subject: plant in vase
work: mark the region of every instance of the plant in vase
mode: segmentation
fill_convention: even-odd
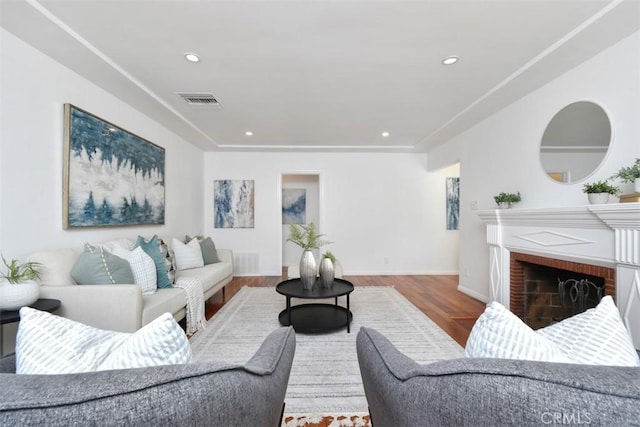
[[[0,274],[0,309],[5,310],[17,310],[23,306],[27,306],[35,302],[39,296],[39,285],[34,281],[40,277],[38,269],[41,264],[34,262],[19,263],[15,258],[9,262],[2,256],[3,263],[6,269],[5,273]]]
[[[640,193],[640,158],[636,158],[636,159],[633,165],[627,167],[623,167],[615,174],[611,176],[611,179],[619,178],[623,183],[634,183],[634,190],[636,193]]]
[[[335,278],[335,268],[336,258],[329,250],[322,255],[322,259],[320,263],[319,272],[322,285],[327,288],[332,286]]]
[[[585,183],[583,187],[583,192],[587,194],[589,203],[594,204],[600,204],[607,203],[609,199],[610,195],[616,195],[620,193],[619,187],[610,184],[606,181],[598,181],[591,183]]]
[[[517,203],[521,201],[521,196],[519,192],[515,193],[508,193],[502,192],[495,196],[494,195],[494,200],[500,208],[511,208],[513,204]]]
[[[332,243],[323,239],[324,235],[317,233],[315,224],[312,222],[308,225],[290,223],[289,228],[290,234],[286,242],[291,242],[301,247],[303,251],[300,263],[300,276],[304,289],[311,289],[315,283],[317,270],[315,259],[312,250],[317,249],[325,245]]]

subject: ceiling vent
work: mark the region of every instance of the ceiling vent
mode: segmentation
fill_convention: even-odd
[[[207,93],[178,93],[178,95],[184,99],[190,107],[195,108],[218,109],[222,109],[222,105],[217,101],[213,94]]]

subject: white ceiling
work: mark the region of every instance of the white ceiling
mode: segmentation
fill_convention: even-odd
[[[640,0],[612,1],[589,0],[395,1],[298,1],[84,0],[0,0],[0,26],[87,78],[204,150],[276,150],[426,152],[640,28]],[[212,92],[224,109],[193,109],[177,96],[178,92]],[[197,52],[203,60],[195,65],[184,60],[184,52]],[[456,65],[445,67],[440,61],[451,54],[461,57]],[[244,133],[249,129],[255,134],[249,138]]]

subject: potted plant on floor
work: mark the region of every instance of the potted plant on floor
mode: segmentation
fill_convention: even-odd
[[[34,281],[40,277],[38,269],[40,263],[32,262],[20,263],[13,258],[9,263],[2,255],[2,260],[6,268],[6,272],[0,274],[0,309],[5,310],[17,310],[24,306],[27,306],[35,302],[39,296],[39,285]]]
[[[588,198],[590,204],[600,204],[607,203],[609,199],[610,195],[617,195],[620,191],[619,187],[610,184],[606,181],[598,181],[591,183],[585,183],[583,187],[583,192],[587,194]]]
[[[611,178],[613,179],[618,178],[624,183],[634,183],[634,190],[636,193],[640,193],[640,158],[636,158],[635,163],[632,165],[627,167],[623,167],[615,174]]]
[[[494,200],[500,208],[511,208],[513,204],[517,203],[521,201],[521,196],[519,192],[515,193],[508,193],[502,192],[495,196],[494,195]]]
[[[323,239],[324,235],[317,233],[315,224],[312,222],[308,225],[290,223],[289,228],[290,234],[286,242],[291,242],[301,247],[303,251],[300,263],[300,278],[305,289],[311,289],[315,283],[317,272],[317,265],[312,250],[317,249],[325,245],[332,243]]]

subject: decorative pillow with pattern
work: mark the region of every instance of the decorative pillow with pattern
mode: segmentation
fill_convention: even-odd
[[[129,263],[134,279],[135,284],[141,287],[143,295],[149,295],[155,293],[157,289],[157,281],[156,266],[154,262],[141,247],[137,247],[132,251],[128,251],[116,243],[113,248],[113,254],[124,259]]]
[[[109,284],[134,284],[135,280],[129,263],[125,260],[109,252],[102,246],[95,247],[85,242],[85,250],[77,259],[70,273],[77,284],[82,285]]]
[[[604,296],[596,307],[536,331],[540,335],[551,341],[561,350],[579,363],[593,365],[628,366],[640,366],[640,359],[618,310],[611,296]]]
[[[164,258],[164,262],[168,277],[172,285],[176,282],[176,269],[175,255],[173,250],[169,248],[169,245],[162,238],[158,238],[157,242],[160,251]]]
[[[168,288],[172,287],[173,281],[168,277],[167,270],[165,263],[165,258],[161,252],[159,246],[159,238],[155,235],[147,242],[142,236],[138,236],[136,244],[137,247],[141,247],[145,252],[153,261],[156,267],[157,283],[157,288]]]
[[[165,313],[132,334],[103,330],[28,307],[20,309],[20,320],[16,341],[16,374],[61,374],[87,372],[115,369],[135,368],[187,363],[192,362],[191,349],[184,332],[169,313]]]

